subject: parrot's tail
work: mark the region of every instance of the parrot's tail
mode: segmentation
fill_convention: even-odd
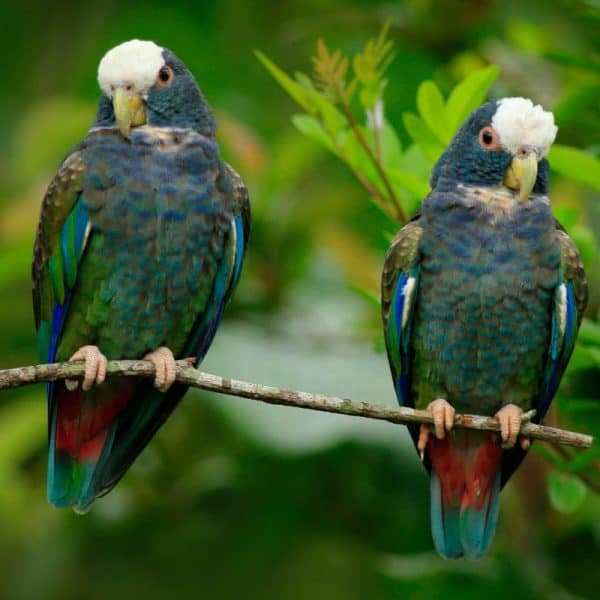
[[[433,539],[438,553],[447,558],[477,558],[484,554],[493,538],[499,513],[499,499],[501,484],[501,472],[500,463],[502,452],[498,436],[488,433],[459,430],[451,432],[441,441],[431,435],[427,447],[428,455],[431,461],[431,523]]]
[[[114,423],[131,396],[131,385],[126,384],[116,395],[99,399],[96,394],[87,394],[79,389],[70,392],[63,386],[54,390],[54,397],[50,407],[49,428],[48,500],[57,507],[73,506],[77,512],[86,512],[94,498],[98,495],[99,476],[103,471],[103,463],[110,454],[114,439],[115,429]]]

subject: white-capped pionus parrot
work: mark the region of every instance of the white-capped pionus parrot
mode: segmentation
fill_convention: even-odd
[[[250,212],[247,190],[236,172],[219,158],[214,117],[191,72],[171,51],[148,41],[131,40],[112,49],[102,58],[97,72],[101,93],[96,119],[84,140],[64,159],[43,200],[33,259],[33,298],[39,355],[42,361],[85,361],[85,377],[80,386],[76,380],[48,384],[49,428],[48,499],[57,507],[71,506],[80,513],[87,510],[95,498],[111,490],[174,409],[187,389],[175,382],[175,358],[196,357],[199,363],[208,350],[240,274],[249,234]],[[107,359],[148,359],[156,365],[155,382],[116,376],[105,381]]]
[[[507,98],[487,102],[471,114],[440,157],[432,172],[431,189],[418,214],[398,232],[387,254],[382,279],[382,309],[386,346],[397,397],[401,405],[432,410],[435,433],[426,425],[408,427],[430,477],[432,535],[437,551],[446,558],[479,557],[486,551],[494,535],[499,509],[499,492],[526,455],[530,440],[518,438],[523,412],[535,409],[534,422],[543,421],[570,358],[587,300],[587,286],[581,258],[573,242],[551,213],[548,195],[549,164],[545,157],[557,132],[552,114],[524,98]],[[455,412],[497,416],[502,434],[452,428]]]

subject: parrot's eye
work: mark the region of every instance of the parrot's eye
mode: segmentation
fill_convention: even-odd
[[[159,87],[166,87],[170,86],[174,78],[174,73],[171,67],[166,65],[159,70],[157,78],[156,83]]]
[[[484,149],[489,150],[496,150],[499,146],[499,137],[496,131],[490,126],[486,126],[480,130],[478,138],[480,144]]]

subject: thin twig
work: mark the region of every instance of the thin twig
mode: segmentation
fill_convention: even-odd
[[[342,99],[340,105],[351,127],[359,142],[366,152],[378,173],[384,185],[389,196],[389,200],[394,207],[398,219],[405,225],[408,219],[405,212],[398,199],[384,170],[381,163],[374,154],[373,150],[362,133],[348,104]]]
[[[177,381],[183,384],[223,394],[242,397],[267,403],[388,421],[396,424],[420,423],[431,424],[433,420],[430,411],[411,409],[406,407],[392,408],[382,405],[323,395],[284,389],[222,377],[196,370],[185,359],[177,363]],[[0,370],[0,389],[18,387],[39,382],[82,378],[85,366],[81,363],[54,363]],[[526,423],[521,427],[521,433],[530,438],[582,448],[591,448],[594,438],[589,435],[534,424]],[[150,378],[156,373],[153,364],[147,361],[109,361],[107,369],[108,376],[130,376]],[[486,431],[499,432],[499,424],[495,418],[476,415],[456,415],[455,427]]]

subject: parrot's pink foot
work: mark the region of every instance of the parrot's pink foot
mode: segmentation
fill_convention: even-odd
[[[436,438],[442,439],[446,436],[446,431],[450,431],[454,425],[455,409],[446,400],[441,398],[433,401],[428,405],[427,409],[432,412]],[[421,424],[417,446],[420,453],[423,453],[426,447],[431,427],[427,424]]]
[[[107,368],[107,359],[99,350],[98,346],[87,345],[80,348],[73,354],[69,360],[70,362],[85,361],[85,369],[84,378],[82,384],[82,390],[86,391],[90,390],[94,383],[101,384],[105,381]],[[69,391],[74,391],[79,386],[79,381],[66,379],[65,384]]]
[[[502,445],[506,450],[514,447],[518,437],[520,445],[523,450],[528,450],[531,441],[527,438],[519,435],[521,424],[531,418],[527,413],[525,416],[521,408],[513,404],[508,404],[497,412],[495,416],[499,423],[501,431]]]
[[[151,361],[154,365],[156,370],[155,381],[155,386],[159,391],[166,392],[174,382],[176,378],[176,362],[172,352],[168,347],[162,346],[147,354],[143,359]]]

